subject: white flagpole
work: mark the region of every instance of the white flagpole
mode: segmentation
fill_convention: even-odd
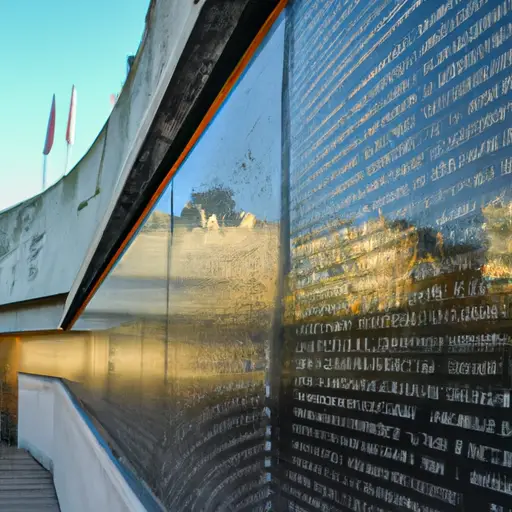
[[[42,179],[42,189],[43,193],[46,187],[46,183],[47,165],[47,155],[43,155],[43,160]]]
[[[67,128],[66,135],[67,148],[64,175],[68,172],[71,153],[71,148],[74,143],[75,137],[76,113],[76,89],[73,84],[72,88]]]
[[[67,145],[66,154],[66,159],[65,164],[64,175],[67,174],[67,173],[69,169],[69,164],[72,148],[71,144],[68,143]]]

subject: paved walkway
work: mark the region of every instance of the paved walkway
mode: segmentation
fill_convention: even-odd
[[[32,458],[30,454],[24,450],[1,446],[0,451],[0,511],[5,512],[59,512],[59,507],[51,474]]]

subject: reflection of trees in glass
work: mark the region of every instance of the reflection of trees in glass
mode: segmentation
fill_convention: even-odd
[[[179,224],[184,225],[191,229],[199,227],[214,229],[221,227],[239,226],[245,215],[235,209],[236,204],[233,198],[234,192],[229,188],[222,186],[216,186],[202,192],[192,192],[191,196],[191,200],[186,203],[179,216],[174,219]],[[167,213],[161,211],[155,210],[150,215],[143,225],[142,232],[148,232],[169,231],[171,226],[171,216]]]
[[[206,222],[206,218],[204,212],[196,206],[189,202],[184,206],[179,219],[184,224],[190,229],[197,227],[205,227]]]
[[[223,186],[214,186],[207,190],[194,191],[179,217],[174,218],[173,242],[170,253],[171,278],[174,285],[169,310],[171,315],[183,314],[187,316],[192,315],[195,323],[202,319],[251,333],[269,330],[274,302],[277,272],[279,224],[257,221],[254,215],[242,211],[236,205],[233,191]],[[246,354],[243,359],[258,367],[258,361],[263,361],[263,357]],[[226,360],[232,360],[234,365],[240,365],[231,347]],[[225,359],[217,354],[214,359],[221,361]],[[217,335],[213,332],[210,339],[217,340]],[[215,217],[216,229],[210,220]],[[242,335],[237,340],[245,342]]]
[[[178,222],[184,224],[190,229],[197,227],[212,229],[241,226],[248,227],[253,227],[258,223],[252,214],[241,211],[236,208],[236,203],[233,197],[234,193],[231,188],[219,185],[202,192],[192,192],[191,199],[184,207],[179,218],[175,218]]]
[[[236,204],[233,198],[233,191],[229,188],[221,186],[216,186],[202,192],[192,192],[190,201],[186,204],[181,213],[181,218],[189,228],[198,227],[211,227],[215,228],[223,226],[234,226],[239,224],[240,214],[236,212],[235,207]]]
[[[225,188],[222,186],[216,186],[204,192],[193,192],[191,195],[192,199],[191,204],[199,209],[204,209],[207,218],[210,218],[214,214],[219,222],[224,221],[226,224],[237,216],[235,210],[235,201],[233,198],[233,191],[229,188]]]

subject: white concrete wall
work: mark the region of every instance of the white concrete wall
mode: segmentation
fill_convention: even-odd
[[[52,472],[56,490],[62,512],[92,512],[107,511],[111,512],[142,511],[148,510],[132,489],[111,456],[102,445],[98,437],[85,420],[85,415],[79,409],[60,380],[50,378],[19,374],[18,446],[27,450],[44,466]]]
[[[18,415],[18,446],[26,449],[49,471],[53,472],[54,407],[54,381],[35,378],[20,374],[18,388],[19,392]]]
[[[179,0],[154,0],[150,9],[148,26],[130,74],[108,122],[86,155],[68,175],[42,194],[0,213],[0,305],[69,292],[87,254],[91,253],[104,228],[106,222],[144,140],[185,45],[196,21],[204,1],[197,2]],[[0,317],[0,333],[5,331]]]
[[[64,299],[56,299],[51,301],[40,301],[29,303],[24,303],[0,308],[0,333],[9,333],[48,330],[54,330],[59,323],[64,309]]]

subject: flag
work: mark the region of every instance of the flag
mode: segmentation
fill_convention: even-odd
[[[76,113],[76,90],[73,84],[72,88],[70,105],[66,135],[66,140],[69,145],[73,145],[75,138]]]
[[[43,155],[48,155],[52,148],[54,140],[55,126],[56,111],[55,100],[55,95],[53,95],[52,103],[51,108],[50,114],[48,122],[46,137],[45,143],[43,151]]]

